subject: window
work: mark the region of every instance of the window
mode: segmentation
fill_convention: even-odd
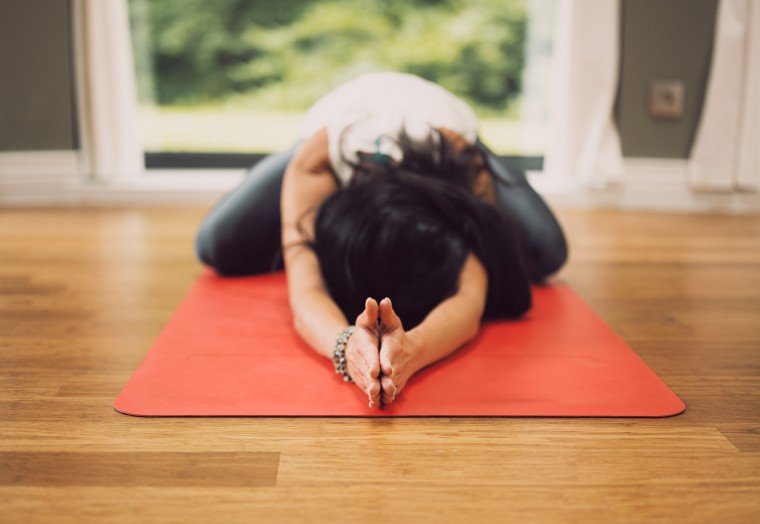
[[[200,167],[248,165],[252,153],[265,153],[291,145],[297,138],[303,112],[322,95],[343,82],[363,73],[381,70],[405,71],[436,81],[468,102],[480,118],[482,139],[498,153],[526,159],[528,167],[539,167],[544,145],[554,0],[235,0],[130,0],[130,18],[138,84],[140,130],[149,167]]]

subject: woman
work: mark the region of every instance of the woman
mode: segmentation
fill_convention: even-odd
[[[333,359],[336,371],[367,394],[370,408],[393,402],[414,373],[454,351],[477,335],[482,317],[517,317],[530,308],[530,281],[538,282],[559,269],[567,257],[565,238],[555,218],[521,173],[507,168],[477,138],[477,120],[468,105],[439,86],[406,73],[373,73],[348,82],[318,101],[306,115],[302,141],[286,151],[268,157],[252,168],[245,181],[218,204],[205,219],[195,244],[200,259],[223,275],[244,275],[270,271],[277,253],[283,254],[295,327],[304,340],[321,355]]]

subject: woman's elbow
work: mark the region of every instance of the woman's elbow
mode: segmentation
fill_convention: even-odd
[[[476,338],[480,331],[481,327],[481,317],[477,317],[474,321],[470,323],[466,331],[465,335],[468,342]]]
[[[296,332],[301,336],[303,336],[306,324],[300,303],[297,299],[291,297],[290,302],[291,316],[292,324]]]
[[[472,293],[468,298],[467,310],[470,312],[469,317],[469,321],[465,323],[464,332],[467,341],[474,339],[480,331],[482,318],[485,316],[486,302],[485,293]]]

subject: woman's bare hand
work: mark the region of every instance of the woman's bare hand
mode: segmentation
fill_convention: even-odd
[[[395,312],[390,299],[386,298],[379,303],[379,315],[381,320],[380,365],[383,375],[381,376],[382,398],[384,403],[389,404],[393,402],[405,386],[408,380],[420,368],[416,363],[419,352],[414,348],[411,340],[407,335],[403,327],[401,320]]]
[[[348,340],[345,353],[346,357],[347,371],[357,386],[368,395],[370,408],[380,406],[381,385],[379,380],[380,370],[379,353],[378,349],[379,341],[379,334],[377,322],[379,314],[379,306],[375,299],[368,298],[365,303],[365,310],[357,317],[353,333]]]

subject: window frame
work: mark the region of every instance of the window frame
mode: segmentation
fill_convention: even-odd
[[[144,157],[145,169],[149,171],[169,169],[186,169],[190,170],[205,169],[228,169],[249,168],[270,154],[268,153],[222,153],[200,152],[157,152],[145,152]],[[544,156],[497,155],[499,159],[511,166],[527,171],[543,171]]]

